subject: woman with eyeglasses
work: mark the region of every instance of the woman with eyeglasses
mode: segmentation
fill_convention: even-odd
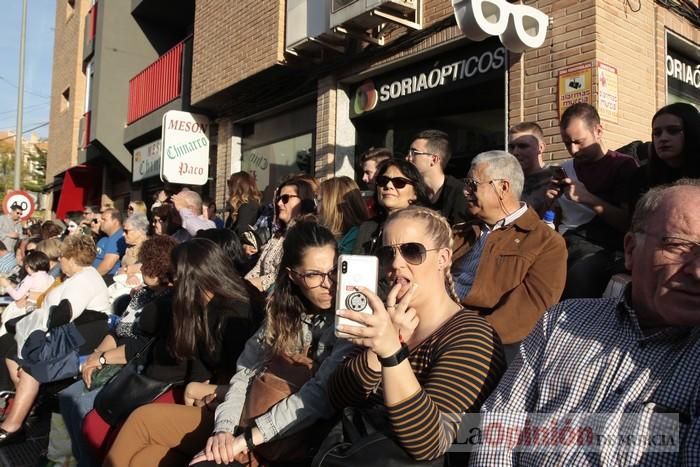
[[[641,195],[653,187],[673,182],[685,177],[692,178],[700,178],[700,112],[692,105],[685,103],[673,103],[658,110],[652,119],[652,141],[649,158],[646,164],[642,164],[637,170],[633,186],[633,198],[629,204],[634,207]]]
[[[127,245],[126,251],[121,261],[123,272],[127,272],[128,268],[137,264],[140,250],[143,243],[148,239],[149,221],[145,214],[131,214],[126,220],[123,227],[124,234]]]
[[[476,412],[496,385],[505,367],[503,351],[499,338],[488,322],[475,311],[461,308],[450,273],[452,236],[448,221],[438,213],[428,208],[410,207],[393,213],[387,219],[378,255],[381,264],[393,286],[385,302],[368,290],[360,289],[367,297],[373,311],[372,315],[345,310],[338,313],[358,324],[339,326],[338,331],[350,336],[350,342],[365,348],[345,361],[330,380],[329,389],[333,404],[337,407],[377,407],[386,411],[386,418],[376,427],[398,443],[413,459],[421,461],[433,460],[443,456],[456,438],[460,422],[460,414]]]
[[[389,214],[412,205],[421,206],[429,206],[430,202],[428,194],[428,189],[423,180],[422,176],[412,163],[399,159],[388,159],[379,164],[375,178],[377,214],[375,218],[362,223],[359,228],[358,236],[352,254],[375,254],[381,240],[383,223]]]
[[[328,379],[352,347],[350,343],[335,338],[333,304],[335,292],[336,243],[332,233],[311,219],[302,219],[290,227],[284,240],[284,251],[273,290],[267,302],[266,319],[262,327],[247,343],[237,363],[237,371],[224,391],[214,392],[197,407],[151,404],[135,411],[127,421],[109,453],[105,466],[116,467],[134,465],[177,465],[210,463],[241,465],[243,456],[251,450],[260,456],[259,445],[297,435],[300,429],[312,426],[316,421],[332,416],[332,411],[326,390]],[[251,382],[277,356],[305,353],[314,361],[314,374],[296,392],[275,404],[264,414],[247,421],[242,420],[246,397],[250,397]],[[301,458],[319,439],[309,439],[298,444]],[[277,462],[303,461],[282,456]]]
[[[318,205],[318,213],[321,224],[328,228],[335,235],[338,242],[338,250],[340,254],[351,254],[359,231],[359,225],[368,219],[368,212],[358,186],[352,178],[345,176],[327,179],[321,183],[317,197]]]
[[[301,215],[315,212],[315,194],[312,185],[305,179],[300,176],[293,176],[282,182],[275,191],[275,225],[276,229],[269,241],[265,244],[255,265],[245,276],[247,280],[262,292],[267,292],[274,282],[283,253],[282,246],[287,228]]]

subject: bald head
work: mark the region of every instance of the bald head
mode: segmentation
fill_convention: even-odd
[[[196,192],[189,190],[184,190],[177,194],[178,202],[182,204],[182,206],[177,206],[178,208],[182,207],[190,209],[193,213],[198,215],[203,213],[203,209],[202,211],[203,204],[201,196]]]

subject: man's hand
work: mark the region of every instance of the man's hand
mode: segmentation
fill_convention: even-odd
[[[579,181],[574,181],[568,178],[561,181],[567,185],[563,188],[563,192],[567,198],[577,203],[588,205],[593,204],[593,196],[587,189],[583,183]]]

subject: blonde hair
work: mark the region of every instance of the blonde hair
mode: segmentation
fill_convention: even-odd
[[[48,256],[51,261],[58,261],[58,258],[61,256],[62,242],[60,239],[56,238],[45,239],[36,244],[36,250],[44,253]]]
[[[142,214],[146,215],[148,211],[146,205],[143,201],[138,200],[136,201],[132,201],[128,204],[133,206],[134,207],[133,212],[133,214]]]
[[[329,179],[322,182],[319,189],[320,207],[320,223],[330,230],[336,238],[340,237],[352,227],[360,224],[368,219],[368,212],[358,186],[354,180],[346,176],[342,176]]]
[[[430,237],[434,240],[434,247],[441,248],[448,248],[451,252],[453,249],[453,239],[452,230],[446,218],[436,211],[429,208],[417,206],[411,206],[394,212],[386,220],[384,229],[391,222],[398,219],[409,219],[422,221],[425,227],[426,235]],[[451,273],[451,263],[446,265],[445,270],[445,284],[446,290],[452,299],[459,304],[460,300],[456,292],[454,282]]]

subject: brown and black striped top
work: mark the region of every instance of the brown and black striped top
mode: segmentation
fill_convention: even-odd
[[[506,366],[502,347],[498,336],[486,320],[472,310],[463,310],[457,313],[438,330],[412,350],[408,358],[421,389],[410,397],[396,405],[386,408],[394,435],[403,448],[416,460],[431,460],[443,455],[455,440],[459,427],[460,413],[477,412],[484,401],[496,386]],[[381,372],[373,371],[368,365],[366,352],[358,352],[337,369],[330,381],[329,393],[334,406],[340,407],[384,404],[381,382]]]

